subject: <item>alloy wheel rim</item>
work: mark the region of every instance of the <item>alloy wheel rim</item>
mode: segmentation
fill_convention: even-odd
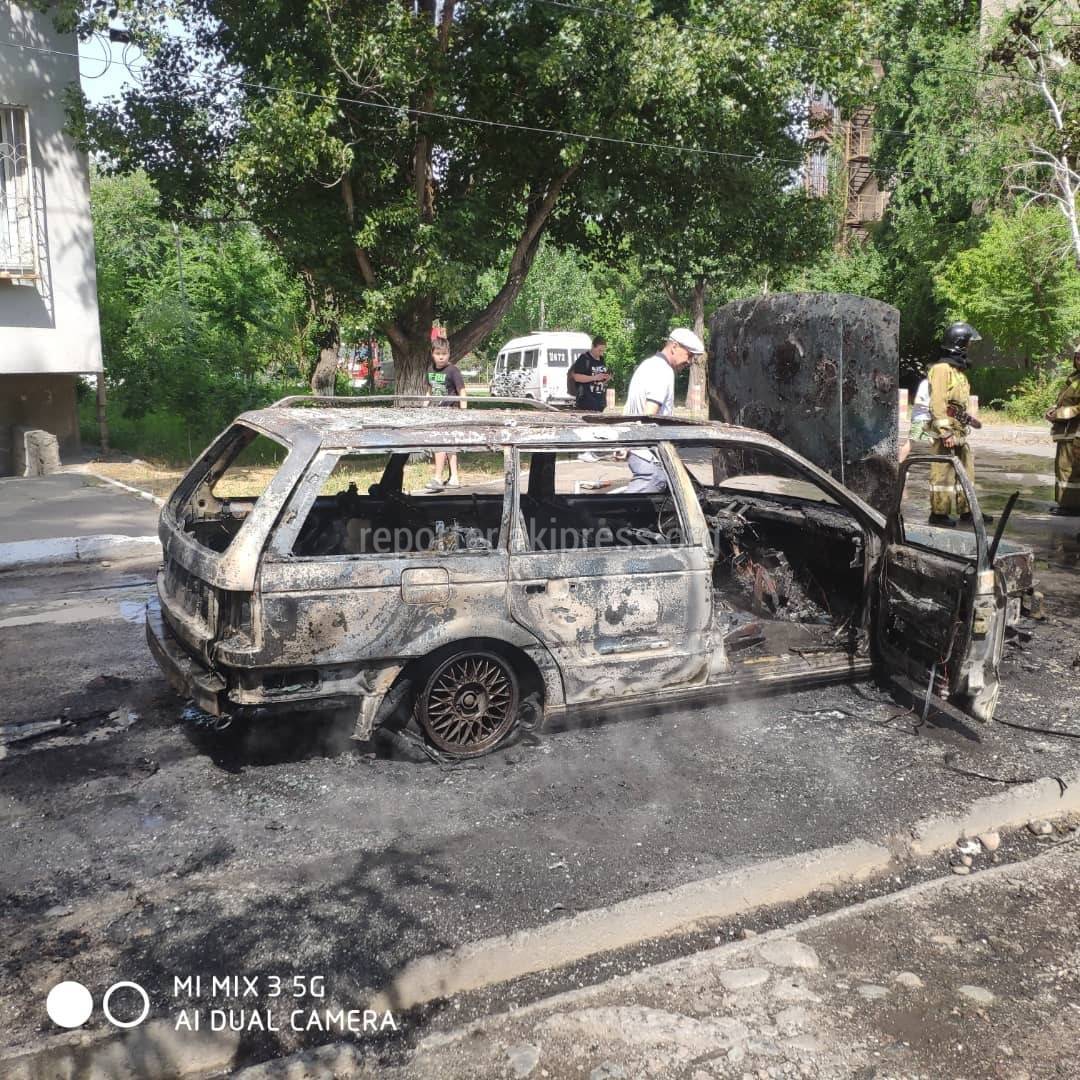
[[[428,736],[437,747],[452,753],[478,753],[497,743],[512,726],[517,704],[517,686],[512,674],[501,659],[490,654],[469,654],[452,658],[435,671],[426,688],[422,721]]]

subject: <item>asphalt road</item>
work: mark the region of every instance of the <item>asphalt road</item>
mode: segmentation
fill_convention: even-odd
[[[0,576],[0,724],[1,932],[6,942],[0,1005],[4,1045],[20,1045],[53,1031],[40,1006],[49,987],[64,978],[81,980],[97,994],[116,979],[134,979],[148,989],[155,1014],[169,1009],[175,976],[194,974],[323,975],[335,1000],[354,1003],[411,958],[761,860],[862,837],[878,839],[936,811],[957,808],[1011,780],[1053,775],[1073,767],[1080,744],[1004,727],[914,728],[911,719],[875,686],[833,688],[768,699],[616,715],[550,733],[473,763],[442,765],[348,742],[347,731],[299,717],[259,731],[238,753],[198,733],[146,651],[138,609],[152,579],[152,564],[130,564]],[[1072,661],[1080,646],[1073,539],[1034,507],[1017,524],[1040,543],[1044,570],[1057,585],[1047,604],[1051,615],[1027,647],[1008,650],[1001,718],[1080,732]],[[1017,472],[1004,456],[997,472]]]

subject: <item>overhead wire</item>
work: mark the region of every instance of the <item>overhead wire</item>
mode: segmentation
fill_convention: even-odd
[[[284,94],[336,104],[348,104],[409,117],[421,117],[507,130],[517,130],[532,134],[546,134],[564,138],[687,154],[744,162],[768,163],[798,167],[805,165],[805,159],[781,157],[758,150],[749,154],[676,143],[631,139],[599,133],[585,132],[469,116],[462,113],[447,113],[405,105],[371,101],[339,95],[334,96],[235,77],[224,80],[227,85],[266,92]],[[532,0],[572,9],[600,13],[641,21],[640,17],[607,9],[569,3],[565,0]],[[80,53],[0,39],[0,47],[9,47],[62,56],[80,58]],[[111,47],[107,48],[108,58],[106,69],[114,63],[124,68],[135,80],[143,78],[134,68],[149,66],[149,61],[140,65],[126,57],[127,45],[124,57],[118,61],[113,57]],[[917,133],[871,126],[875,133],[915,138]]]
[[[646,140],[630,139],[597,133],[590,133],[469,116],[465,114],[447,113],[410,106],[368,101],[339,95],[332,96],[315,92],[257,82],[237,77],[224,80],[228,85],[338,104],[345,104],[392,113],[402,116],[441,119],[453,122],[500,129],[521,131],[532,134],[545,134],[565,138],[621,145],[644,149],[652,149],[748,162],[766,162],[796,166],[803,165],[803,158],[785,158],[761,152],[743,153],[689,145]],[[32,49],[34,51],[74,57],[80,54],[67,51],[44,48],[11,41],[0,41],[0,46]]]

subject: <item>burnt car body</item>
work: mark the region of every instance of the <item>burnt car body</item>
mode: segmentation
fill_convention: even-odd
[[[976,718],[993,714],[1005,630],[1032,585],[1032,554],[1003,542],[992,559],[983,525],[966,534],[905,525],[898,509],[886,518],[821,470],[765,433],[717,423],[496,408],[364,405],[344,399],[288,399],[276,406],[243,414],[194,464],[163,509],[159,525],[164,561],[147,615],[148,644],[172,685],[211,715],[323,708],[355,710],[355,737],[368,739],[376,725],[417,721],[435,747],[459,757],[482,753],[501,741],[521,717],[535,724],[569,710],[860,679],[878,671],[899,673]],[[636,449],[655,453],[670,478],[668,492],[632,495],[590,478],[599,467],[576,465],[580,453]],[[409,461],[439,449],[483,457],[489,471],[470,490],[408,491]],[[256,441],[271,457],[258,495],[228,495],[223,479]]]

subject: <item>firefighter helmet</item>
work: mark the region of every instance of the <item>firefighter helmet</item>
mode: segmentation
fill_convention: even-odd
[[[941,342],[941,351],[943,355],[966,363],[969,343],[981,340],[981,336],[976,329],[966,322],[955,322],[944,331]]]

